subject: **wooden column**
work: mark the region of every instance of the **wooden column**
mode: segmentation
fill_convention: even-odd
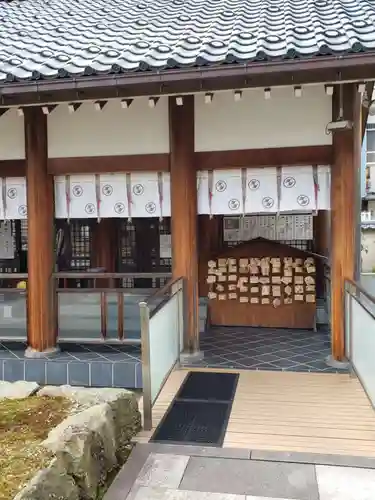
[[[362,127],[361,116],[361,98],[355,84],[344,84],[342,88],[343,95],[342,102],[345,119],[353,121],[353,130],[337,131],[333,133],[333,151],[334,159],[331,176],[331,318],[332,340],[332,355],[335,360],[342,361],[345,355],[345,339],[344,320],[345,316],[344,295],[344,286],[345,278],[353,280],[356,276],[358,266],[357,262],[360,255],[359,241],[359,205],[360,191],[359,180],[361,160]],[[337,86],[333,98],[333,121],[338,119],[340,106],[340,98]]]
[[[185,309],[187,320],[187,328],[185,349],[191,352],[199,351],[198,285],[197,227],[197,190],[196,171],[194,164],[194,96],[184,96],[182,106],[177,106],[175,98],[170,97],[169,104],[170,156],[172,228],[172,270],[174,278],[182,277],[186,278],[186,298]]]
[[[47,173],[47,161],[48,157],[47,140],[47,119],[40,107],[24,108],[25,127],[26,171],[28,220],[28,298],[27,302],[28,326],[28,341],[29,351],[47,351],[52,350],[56,347],[55,298],[55,285],[52,280],[55,262],[54,249],[54,210],[53,177]]]

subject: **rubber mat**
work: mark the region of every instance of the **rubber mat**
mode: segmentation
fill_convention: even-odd
[[[238,374],[189,372],[186,380],[161,421],[150,441],[159,443],[200,445],[211,446],[222,446],[229,419],[238,380]]]
[[[176,397],[179,400],[193,400],[216,401],[229,402],[233,400],[237,384],[238,374],[232,373],[193,372],[189,372],[181,388]]]

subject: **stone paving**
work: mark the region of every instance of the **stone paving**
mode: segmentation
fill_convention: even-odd
[[[108,491],[104,500],[273,500],[375,500],[375,459],[363,457],[356,457],[277,452],[253,452],[243,449],[207,448],[194,446],[161,445],[155,444],[138,444]]]

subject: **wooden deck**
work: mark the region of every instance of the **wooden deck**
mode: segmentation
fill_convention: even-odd
[[[304,373],[253,371],[235,371],[241,373],[223,446],[256,450],[291,451],[375,457],[375,413],[357,379],[344,374]],[[187,374],[188,370],[173,371],[153,408],[153,425],[157,426]],[[136,437],[136,441],[147,442],[152,433],[143,431]],[[211,370],[229,372],[230,370]]]

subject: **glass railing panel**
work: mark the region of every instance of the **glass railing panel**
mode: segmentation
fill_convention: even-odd
[[[354,368],[371,402],[375,406],[375,314],[362,305],[357,298],[351,296],[350,313],[350,332],[351,336],[350,341],[350,358]]]
[[[118,339],[133,340],[141,340],[141,324],[139,303],[147,300],[150,294],[149,292],[142,293],[140,289],[139,293],[127,293],[111,292],[106,294],[107,300],[107,339],[110,340]],[[151,312],[161,300],[151,306],[150,308]],[[121,321],[121,315],[122,317],[122,324]]]
[[[26,303],[27,299],[27,295],[25,291],[17,290],[10,291],[0,291],[0,340],[6,340],[10,341],[15,340],[22,340],[26,341],[27,337],[27,307]]]
[[[88,340],[100,340],[101,336],[101,293],[88,293],[83,290],[80,292],[58,292],[58,337],[60,341],[77,339]]]
[[[154,403],[163,384],[179,357],[180,345],[180,336],[179,332],[180,324],[180,301],[179,296],[183,291],[179,291],[160,307],[156,309],[150,316],[149,325],[149,343],[151,392],[151,402]]]

